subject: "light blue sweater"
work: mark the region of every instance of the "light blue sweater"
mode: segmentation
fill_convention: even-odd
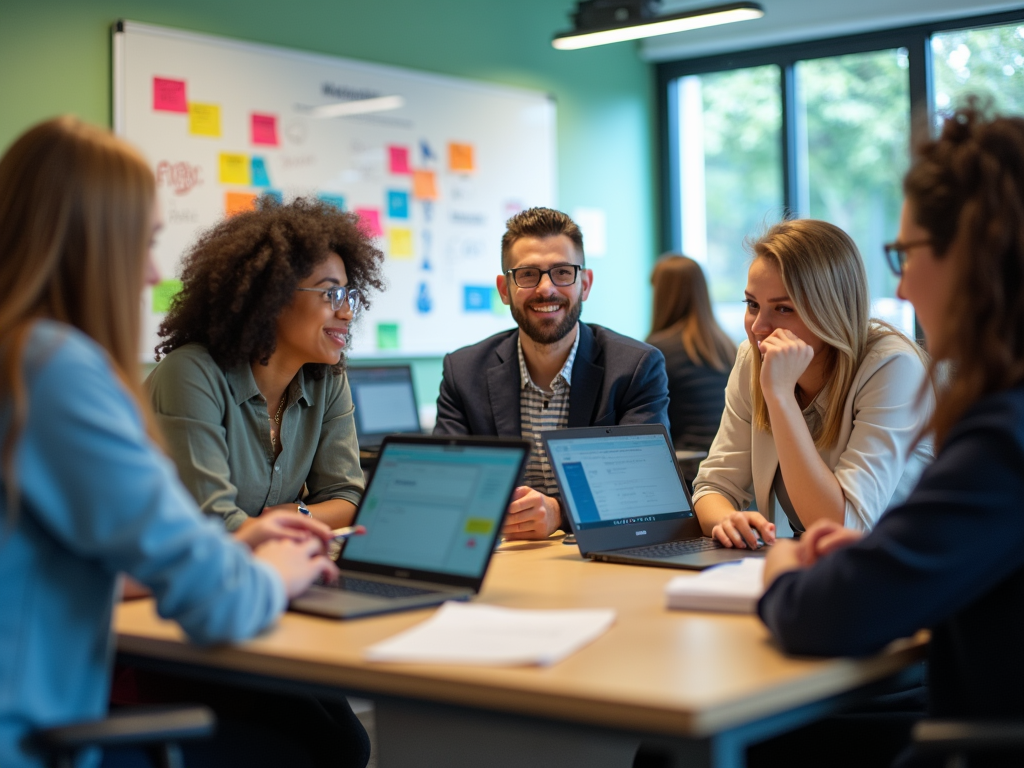
[[[32,329],[24,364],[29,406],[27,421],[16,445],[15,466],[22,498],[15,516],[7,507],[5,477],[0,467],[0,767],[35,768],[42,763],[18,745],[22,738],[35,728],[105,716],[113,648],[110,626],[117,574],[124,571],[153,590],[161,616],[177,620],[193,641],[203,643],[242,640],[270,626],[286,605],[284,586],[273,568],[254,560],[246,548],[226,536],[221,522],[206,520],[177,479],[173,464],[150,443],[135,405],[117,379],[103,350],[85,335],[65,325],[41,320]],[[11,401],[0,401],[0,444],[6,438],[11,422]]]

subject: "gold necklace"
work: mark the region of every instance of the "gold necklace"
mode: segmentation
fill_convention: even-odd
[[[273,420],[277,427],[277,433],[279,436],[282,413],[287,399],[287,389],[281,400],[276,414]],[[271,437],[272,447],[276,449],[278,440],[275,436],[275,432],[273,428],[271,428],[270,437]]]

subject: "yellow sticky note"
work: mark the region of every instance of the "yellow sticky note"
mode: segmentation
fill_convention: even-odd
[[[489,534],[493,529],[494,525],[491,520],[484,518],[469,518],[466,523],[465,532],[471,534]]]
[[[257,195],[253,193],[241,192],[227,192],[225,196],[225,215],[229,217],[239,213],[248,211],[255,210]]]
[[[412,231],[407,228],[389,228],[389,253],[392,258],[399,258],[408,259],[413,256],[413,240]]]
[[[435,173],[433,171],[421,170],[417,170],[413,172],[413,189],[414,197],[421,200],[427,200],[431,201],[436,200],[438,196]]]
[[[249,156],[244,154],[226,153],[220,153],[219,178],[221,184],[251,185],[251,168]]]
[[[221,137],[221,128],[220,109],[219,105],[196,103],[188,103],[189,125],[190,134],[202,136]]]
[[[470,173],[475,170],[473,145],[462,143],[449,143],[449,170],[453,172],[462,173]]]

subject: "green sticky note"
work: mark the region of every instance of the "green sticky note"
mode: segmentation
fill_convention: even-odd
[[[491,520],[483,518],[468,518],[465,528],[465,532],[471,534],[489,534],[493,529],[493,524]]]
[[[173,298],[182,290],[182,282],[179,280],[172,279],[159,282],[153,289],[153,298],[152,309],[154,313],[167,313],[170,309]]]
[[[377,326],[377,348],[380,350],[399,350],[399,324],[395,323],[379,323]]]

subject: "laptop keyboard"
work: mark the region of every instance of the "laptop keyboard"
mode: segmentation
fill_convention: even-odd
[[[322,585],[363,594],[391,598],[401,598],[429,594],[434,594],[436,590],[423,589],[381,582],[350,577],[342,577],[332,584],[328,583]]]
[[[681,541],[617,550],[613,553],[617,555],[640,556],[659,558],[666,558],[697,553],[721,548],[721,545],[712,539],[703,537],[697,539]]]

